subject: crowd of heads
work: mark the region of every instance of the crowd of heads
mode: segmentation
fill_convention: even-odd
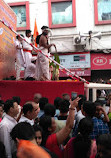
[[[35,93],[32,101],[28,101],[21,107],[21,111],[19,111],[19,107],[21,100],[19,96],[14,96],[10,99],[6,100],[7,101],[0,100],[0,112],[1,124],[5,117],[6,114],[13,118],[16,118],[18,122],[11,130],[10,134],[11,140],[12,138],[15,143],[17,147],[21,139],[22,140],[26,140],[32,142],[41,147],[53,157],[60,157],[55,153],[46,148],[47,141],[50,135],[54,134],[60,122],[65,125],[57,132],[57,138],[61,131],[65,128],[70,111],[73,111],[73,109],[70,110],[70,106],[71,102],[70,99],[70,95],[65,93],[60,97],[56,97],[53,104],[50,104],[48,98],[44,97],[39,93]],[[61,143],[62,147],[65,143],[66,149],[63,146],[65,153],[68,145],[72,147],[71,154],[76,158],[90,158],[93,153],[92,152],[92,147],[95,141],[96,146],[95,153],[95,158],[111,158],[111,143],[110,124],[110,120],[107,119],[108,115],[103,108],[103,103],[98,100],[94,102],[87,101],[85,95],[79,95],[79,99],[78,104],[76,107],[75,116],[75,122],[73,126],[73,129],[69,136]],[[0,153],[1,158],[6,156],[5,148],[5,144],[1,140],[0,145]],[[24,122],[22,117],[25,117],[26,119]],[[80,113],[81,111],[81,115],[79,115]],[[81,119],[77,118],[81,117]],[[65,156],[62,157],[66,158]]]

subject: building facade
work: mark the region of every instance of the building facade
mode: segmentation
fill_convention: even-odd
[[[108,67],[104,64],[103,64],[102,68],[96,63],[95,68],[92,60],[94,56],[99,54],[98,60],[96,62],[102,62],[102,59],[106,58],[110,60],[111,44],[111,0],[84,0],[86,1],[80,0],[31,0],[27,1],[17,0],[5,0],[5,2],[9,4],[17,15],[17,31],[24,34],[24,30],[31,29],[33,35],[34,29],[34,22],[36,18],[39,35],[41,32],[41,27],[46,24],[51,30],[49,41],[51,43],[56,43],[57,51],[60,56],[61,64],[65,66],[73,71],[77,74],[90,80],[96,77],[101,77],[96,75],[96,71],[106,70],[110,71],[111,65],[111,61]],[[52,54],[55,53],[55,49],[52,47],[51,52]],[[68,60],[68,63],[65,61]],[[70,60],[73,59],[73,61]]]

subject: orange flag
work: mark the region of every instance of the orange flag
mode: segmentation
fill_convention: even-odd
[[[35,20],[34,29],[33,40],[34,38],[34,44],[37,48],[36,37],[39,35],[36,22],[36,18]]]

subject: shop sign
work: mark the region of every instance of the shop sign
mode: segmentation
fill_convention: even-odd
[[[72,69],[85,68],[90,68],[90,53],[77,53],[79,54],[75,53],[77,54],[73,54],[67,55],[69,54],[65,55],[59,55],[60,60],[60,64],[66,68],[68,69]]]
[[[73,75],[84,76],[91,76],[91,70],[89,69],[85,70],[79,69],[74,70],[76,69],[71,69],[69,70],[75,74]],[[59,76],[62,77],[68,77],[66,74],[60,71]]]
[[[91,54],[91,70],[100,70],[103,69],[101,70],[106,69],[111,69],[111,54],[106,54],[98,53],[100,54],[95,53],[97,54]]]

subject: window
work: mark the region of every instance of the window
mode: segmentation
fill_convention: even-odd
[[[111,22],[111,0],[94,0],[95,12],[95,23],[96,25],[105,24],[110,24]]]
[[[49,27],[52,28],[67,27],[71,27],[76,26],[76,22],[75,7],[75,0],[50,0],[48,1],[49,3],[48,7],[49,11]]]
[[[23,30],[30,29],[29,16],[29,2],[27,1],[25,2],[21,2],[13,3],[9,3],[9,5],[15,13],[17,17],[17,30]]]

